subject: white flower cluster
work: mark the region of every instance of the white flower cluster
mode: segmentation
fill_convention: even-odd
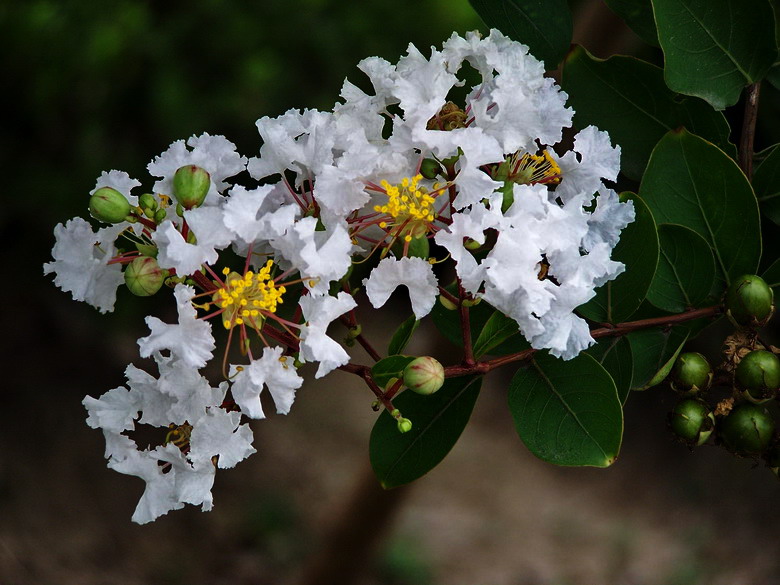
[[[259,394],[267,387],[279,413],[288,413],[301,380],[295,362],[317,362],[317,378],[349,362],[345,349],[325,334],[329,324],[357,306],[351,292],[362,284],[373,307],[381,307],[401,284],[407,287],[416,318],[429,314],[442,288],[433,270],[435,254],[452,256],[462,289],[513,318],[532,345],[568,360],[593,342],[587,324],[573,311],[595,294],[594,289],[622,272],[623,265],[609,259],[621,231],[634,217],[633,208],[602,183],[617,179],[620,149],[612,146],[607,135],[590,126],[575,136],[573,151],[556,153],[573,113],[565,104],[566,97],[526,48],[494,30],[485,39],[476,34],[454,35],[427,58],[412,45],[396,65],[373,57],[358,64],[374,88],[369,94],[347,81],[332,112],[291,110],[276,118],[261,118],[256,124],[263,141],[258,158],[245,159],[224,137],[204,135],[175,143],[149,164],[154,194],[138,195],[139,182],[116,170],[101,175],[93,193],[107,187],[121,195],[131,207],[127,217],[95,232],[79,217],[55,229],[54,261],[43,267],[63,290],[105,312],[113,309],[117,288],[127,277],[127,266],[141,258],[154,258],[159,272],[174,288],[179,317],[177,325],[147,317],[150,335],[139,340],[141,355],[157,360],[159,379],[129,365],[126,385],[85,401],[91,426],[104,430],[110,468],[143,478],[148,485],[133,519],[143,523],[189,502],[209,509],[215,467],[231,467],[251,453],[251,431],[241,417],[264,418]],[[231,364],[225,381],[214,389],[200,373],[215,349],[209,318],[217,318],[248,357],[248,364]],[[209,178],[196,205],[183,205],[180,171]],[[128,435],[141,425],[166,428],[166,438],[143,450]],[[362,282],[348,282],[354,258],[373,267]],[[227,248],[245,259],[242,270],[218,266]],[[460,78],[469,65],[482,79],[468,91]],[[250,187],[227,181],[245,171],[253,180]]]

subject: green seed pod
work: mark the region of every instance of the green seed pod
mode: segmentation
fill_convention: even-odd
[[[103,187],[95,191],[96,192],[90,197],[89,204],[89,213],[97,220],[113,224],[122,222],[129,215],[131,208],[130,203],[122,193],[110,187]]]
[[[711,435],[715,426],[714,416],[704,402],[691,398],[686,398],[677,403],[669,414],[668,421],[669,427],[676,436],[691,447],[702,445]]]
[[[772,399],[780,385],[780,359],[774,354],[765,350],[755,350],[744,356],[740,361],[735,372],[735,377],[737,384],[744,392],[745,397],[752,402],[761,403]]]
[[[425,158],[422,162],[420,168],[420,174],[425,178],[430,180],[434,179],[441,174],[443,174],[443,170],[439,162],[433,159]]]
[[[164,281],[167,276],[167,271],[160,268],[155,258],[147,256],[143,256],[133,260],[127,267],[124,272],[125,283],[130,291],[137,296],[150,296],[155,294],[161,288]]]
[[[750,403],[744,403],[737,406],[719,423],[719,437],[727,449],[737,454],[751,456],[758,455],[768,447],[773,438],[775,427],[775,422],[773,417],[764,407]]]
[[[177,201],[185,209],[191,209],[200,206],[204,201],[210,187],[210,177],[209,173],[200,167],[193,165],[189,165],[179,168],[176,172],[173,179],[173,194]]]
[[[403,372],[403,376],[404,384],[410,389],[418,394],[429,395],[434,393],[441,388],[444,382],[444,369],[440,362],[429,356],[423,356],[417,358],[408,364]]]
[[[708,388],[712,379],[712,375],[711,368],[706,358],[701,354],[697,352],[688,352],[680,355],[675,364],[672,374],[672,387],[679,392],[688,393],[697,393]]]
[[[759,327],[765,325],[770,318],[773,311],[773,291],[762,278],[755,275],[743,275],[733,281],[727,292],[726,299],[726,307],[731,318],[738,324],[744,326]]]

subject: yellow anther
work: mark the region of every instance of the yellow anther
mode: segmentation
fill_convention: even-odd
[[[230,272],[230,269],[226,267],[222,269],[222,274],[227,276]]]

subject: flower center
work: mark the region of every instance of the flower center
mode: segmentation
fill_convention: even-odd
[[[424,187],[419,186],[419,182],[424,178],[419,174],[411,178],[405,178],[398,184],[392,185],[385,181],[381,181],[381,186],[385,189],[388,199],[387,204],[374,206],[374,211],[387,215],[391,222],[385,221],[380,222],[379,226],[385,230],[389,224],[395,226],[404,226],[403,231],[408,234],[419,231],[427,232],[427,225],[434,221],[436,214],[433,205],[437,194],[432,194]],[[435,190],[439,185],[434,185]]]
[[[557,184],[561,179],[561,170],[559,166],[550,155],[548,150],[544,150],[540,155],[525,153],[521,155],[519,152],[512,155],[507,159],[507,175],[506,180],[520,184]]]
[[[230,329],[235,326],[244,324],[245,320],[257,327],[261,325],[265,313],[276,313],[277,305],[283,302],[282,296],[286,291],[285,286],[277,286],[270,274],[273,264],[272,260],[268,260],[264,267],[258,272],[247,271],[243,276],[226,268],[222,272],[227,276],[225,286],[217,290],[214,296],[214,301],[223,311],[223,324],[226,329]]]

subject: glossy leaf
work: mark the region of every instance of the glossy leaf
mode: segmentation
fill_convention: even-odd
[[[529,449],[539,458],[558,465],[607,467],[616,460],[621,445],[623,426],[622,407],[613,380],[604,368],[588,354],[583,353],[571,360],[565,361],[543,354],[537,354],[528,367],[519,370],[511,381],[509,393],[509,405],[518,434]]]
[[[661,224],[658,229],[661,253],[657,271],[647,295],[648,301],[660,309],[674,313],[681,312],[689,308],[698,307],[707,299],[715,281],[715,263],[710,247],[704,239],[691,229],[675,224]]]
[[[532,55],[544,62],[547,70],[555,70],[568,50],[571,42],[573,25],[571,13],[566,0],[470,0],[472,7],[489,27],[499,29],[507,36],[528,46]]]
[[[621,170],[629,178],[640,180],[655,144],[669,131],[683,126],[718,145],[732,157],[736,157],[736,148],[728,142],[730,129],[724,115],[715,111],[703,100],[681,96],[669,90],[663,79],[663,71],[654,65],[631,57],[614,56],[606,60],[596,59],[581,47],[575,47],[565,60],[561,87],[569,94],[569,102],[575,109],[574,123],[580,129],[592,124],[609,132],[612,142],[621,146]]]
[[[478,358],[486,354],[494,354],[513,353],[526,349],[531,346],[521,335],[516,321],[495,310],[480,332],[473,346],[474,357]]]
[[[753,177],[752,185],[759,203],[760,209],[764,215],[776,224],[780,225],[780,147],[775,146],[769,154],[756,168]]]
[[[463,341],[459,311],[446,308],[442,303],[438,298],[430,314],[434,324],[442,335],[452,343],[460,347],[463,347]],[[476,340],[485,325],[496,310],[487,303],[483,301],[469,308],[469,319],[471,335],[473,344]],[[448,285],[447,290],[453,293],[454,287]]]
[[[634,370],[632,389],[639,390],[645,390],[662,382],[671,370],[673,363],[689,336],[690,330],[683,326],[679,326],[666,331],[658,328],[636,331],[627,335],[633,357]]]
[[[385,388],[393,378],[402,378],[403,371],[408,364],[416,358],[413,356],[393,355],[376,362],[371,369],[373,379],[381,388]]]
[[[713,251],[719,278],[727,283],[732,279],[746,273],[755,273],[761,254],[760,222],[757,201],[750,185],[736,163],[714,145],[684,130],[669,132],[655,147],[640,187],[640,194],[651,209],[657,222],[679,224],[691,229],[704,238]]]
[[[388,346],[388,354],[393,355],[401,353],[409,342],[414,332],[420,323],[413,314],[400,325],[394,334]]]
[[[703,98],[719,110],[738,102],[743,87],[761,79],[773,64],[777,56],[774,15],[769,0],[652,0],[659,41],[664,54],[666,83],[674,91]]]
[[[625,404],[631,389],[633,374],[633,358],[628,340],[624,337],[612,337],[598,340],[596,344],[587,349],[587,353],[599,362],[610,375],[614,381],[621,404]]]
[[[655,222],[649,209],[641,198],[632,193],[623,193],[620,199],[633,201],[637,219],[624,229],[611,257],[625,264],[627,269],[613,281],[608,282],[597,289],[596,296],[577,310],[586,318],[599,322],[617,323],[628,319],[636,310],[644,300],[655,273],[659,257],[659,245]]]
[[[458,440],[469,419],[479,393],[482,377],[449,378],[435,394],[424,396],[408,391],[403,392],[393,403],[401,411],[402,416],[412,421],[412,430],[403,434],[398,431],[396,420],[385,411],[379,417],[372,430],[369,446],[369,454],[372,467],[382,486],[387,489],[414,481],[435,467],[447,454]]]
[[[604,0],[609,8],[621,17],[634,32],[646,42],[657,47],[659,45],[652,7],[651,0]]]

